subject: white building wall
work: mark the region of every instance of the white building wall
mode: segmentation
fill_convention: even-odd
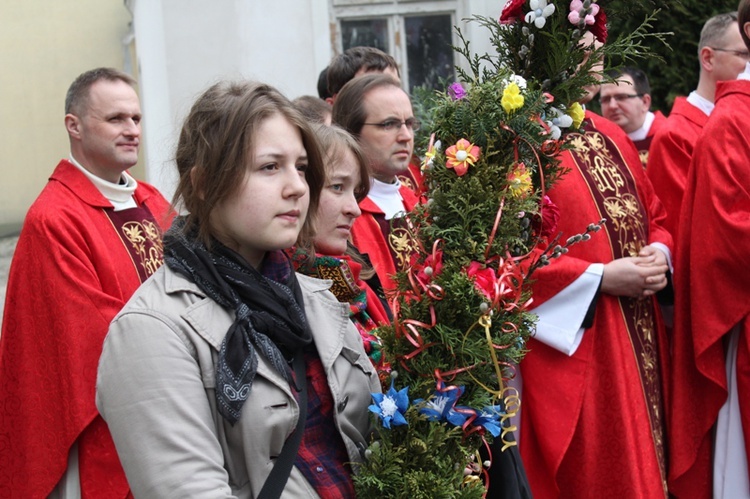
[[[271,84],[291,98],[305,94],[317,95],[316,88],[318,73],[331,59],[327,4],[319,0],[277,0],[273,2],[256,0],[126,0],[126,4],[133,13],[135,40],[139,69],[139,83],[144,115],[143,130],[145,138],[147,180],[157,186],[169,199],[173,194],[177,179],[172,160],[181,122],[195,99],[207,86],[224,79],[254,79]]]
[[[144,115],[143,126],[147,179],[161,190],[168,199],[173,195],[177,179],[172,160],[181,122],[195,98],[209,85],[222,79],[254,79],[271,84],[291,98],[306,94],[317,95],[316,85],[319,72],[329,64],[335,44],[335,20],[328,0],[124,0],[133,15],[140,90]],[[483,52],[490,50],[486,31],[473,24],[468,26],[460,20],[473,14],[495,17],[499,15],[503,2],[495,0],[458,0],[456,16],[464,33],[471,39],[473,50]]]

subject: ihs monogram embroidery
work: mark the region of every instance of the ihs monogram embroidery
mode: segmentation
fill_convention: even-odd
[[[147,220],[140,222],[133,221],[124,223],[122,227],[124,236],[131,244],[135,254],[139,257],[141,265],[147,276],[151,275],[163,264],[163,254],[162,237],[159,228],[154,222]]]

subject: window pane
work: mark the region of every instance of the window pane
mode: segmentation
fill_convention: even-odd
[[[436,89],[440,86],[441,80],[454,81],[454,71],[452,43],[452,26],[450,14],[405,17],[406,43],[408,63],[409,83],[410,89],[422,85]]]
[[[388,32],[386,19],[369,19],[365,20],[341,20],[342,44],[344,50],[357,46],[365,46],[374,47],[388,53]]]

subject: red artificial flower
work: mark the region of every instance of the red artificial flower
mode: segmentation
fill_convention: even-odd
[[[494,269],[485,267],[483,268],[482,264],[473,260],[466,270],[467,275],[474,280],[475,287],[479,291],[490,301],[494,300],[497,278]]]
[[[526,0],[508,0],[502,9],[499,21],[502,24],[512,24],[519,21],[523,18],[523,6]]]
[[[589,27],[589,31],[594,35],[597,40],[603,44],[606,43],[608,35],[607,26],[607,18],[603,8],[600,8],[598,12],[595,17],[595,21],[593,25]]]
[[[417,273],[418,279],[423,283],[429,282],[441,273],[443,265],[442,260],[442,251],[436,251],[433,253],[428,255],[425,259],[420,269]],[[429,274],[424,271],[428,266],[431,270]]]
[[[560,211],[556,204],[547,196],[545,195],[542,200],[541,213],[541,224],[539,224],[538,218],[536,225],[538,226],[539,237],[544,238],[551,238],[557,233],[557,229],[560,216]]]

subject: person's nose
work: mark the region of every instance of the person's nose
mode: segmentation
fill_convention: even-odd
[[[355,197],[353,193],[347,197],[347,201],[344,208],[344,213],[352,218],[358,218],[361,214],[361,210]]]
[[[414,130],[410,127],[405,124],[407,123],[402,123],[398,130],[397,136],[397,140],[401,142],[405,142],[414,139]]]
[[[124,132],[126,136],[135,138],[139,137],[141,133],[140,122],[130,118],[126,120],[126,128]]]
[[[306,194],[309,188],[306,180],[303,174],[301,174],[296,165],[293,165],[287,169],[286,177],[286,182],[284,192],[285,197],[299,198]]]

